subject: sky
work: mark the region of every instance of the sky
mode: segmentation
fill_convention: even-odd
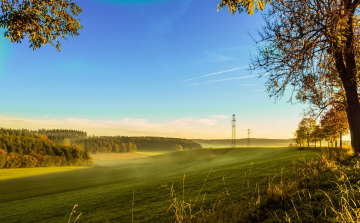
[[[38,50],[32,51],[26,39],[20,44],[12,43],[0,36],[0,127],[36,129],[42,128],[51,129],[55,128],[83,130],[95,135],[154,136],[213,139],[231,138],[231,116],[235,113],[237,122],[237,138],[247,137],[247,128],[251,129],[251,137],[262,138],[292,138],[298,123],[302,118],[301,113],[307,105],[287,103],[290,93],[277,102],[267,96],[264,85],[266,77],[259,78],[258,73],[247,70],[250,54],[256,54],[256,45],[249,33],[256,39],[256,30],[261,29],[263,22],[260,14],[256,13],[252,16],[245,14],[236,14],[232,16],[225,8],[217,12],[217,0],[75,0],[84,12],[79,16],[83,28],[76,37],[61,41],[62,48],[60,54],[53,46],[47,45]]]

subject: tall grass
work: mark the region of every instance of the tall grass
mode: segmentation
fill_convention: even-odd
[[[269,177],[267,189],[261,191],[258,183],[252,186],[250,185],[251,169],[248,174],[244,174],[244,179],[240,186],[246,193],[251,192],[245,200],[237,203],[231,202],[231,198],[226,188],[224,177],[224,188],[219,194],[218,199],[215,200],[212,208],[205,210],[202,205],[206,197],[206,194],[201,194],[210,172],[204,182],[194,203],[190,199],[186,199],[184,192],[185,174],[183,178],[183,189],[181,197],[175,193],[173,185],[169,188],[170,194],[170,205],[166,213],[172,212],[174,222],[182,223],[195,222],[347,222],[351,223],[360,222],[360,160],[359,156],[355,156],[352,150],[348,148],[323,148],[317,159],[308,159],[301,157],[292,161],[294,168],[292,176],[284,178],[282,169],[279,175]],[[201,202],[197,203],[199,197],[201,197]],[[222,202],[227,199],[229,202]]]
[[[170,188],[166,185],[164,185],[164,188],[168,189],[170,193],[170,205],[166,213],[167,213],[171,210],[174,215],[174,222],[202,222],[204,217],[209,213],[204,214],[205,210],[203,208],[203,203],[206,197],[206,193],[202,194],[203,189],[212,170],[211,168],[193,204],[191,198],[186,202],[185,195],[185,179],[186,175],[184,173],[183,180],[183,185],[182,196],[179,197],[174,190],[174,185],[172,184]],[[220,200],[220,194],[217,200],[221,201]],[[224,184],[225,186],[225,180],[223,177]],[[215,210],[215,204],[213,208]]]
[[[206,193],[202,193],[212,169],[211,168],[202,185],[194,202],[192,202],[191,197],[186,200],[185,191],[185,179],[186,175],[183,176],[183,185],[182,194],[179,196],[174,189],[174,183],[169,188],[166,184],[162,186],[167,189],[170,193],[169,199],[170,205],[166,212],[167,213],[172,212],[173,216],[173,222],[180,223],[190,223],[213,222],[228,222],[227,217],[230,217],[232,222],[240,222],[237,220],[241,220],[242,216],[247,216],[250,212],[251,216],[255,214],[255,210],[259,210],[261,197],[258,183],[254,191],[257,195],[256,197],[252,197],[248,202],[248,206],[244,209],[245,206],[234,205],[230,202],[226,202],[230,196],[226,186],[225,176],[222,177],[223,188],[219,193],[210,208],[205,209],[203,205],[206,198]],[[249,183],[251,176],[251,166],[249,172],[244,174],[243,183],[242,181],[241,186],[244,192],[254,192]]]
[[[356,223],[360,222],[360,157],[355,155],[350,148],[322,148],[317,159],[307,159],[303,157],[299,157],[291,162],[294,168],[291,176],[284,176],[282,168],[279,174],[268,178],[266,187],[261,187],[260,183],[251,184],[252,170],[252,164],[249,170],[238,185],[241,189],[241,194],[229,194],[224,177],[220,183],[222,188],[210,206],[205,204],[208,195],[204,192],[212,169],[208,173],[194,199],[185,194],[186,174],[182,175],[182,191],[176,191],[173,183],[170,187],[166,184],[161,186],[169,191],[169,206],[165,212],[172,215],[172,221],[178,223],[226,222],[314,222],[337,222]],[[135,222],[133,212],[135,191],[133,191],[132,211],[131,222]],[[72,216],[75,212],[76,204],[70,215],[68,223],[70,223]],[[238,196],[244,198],[239,201],[233,197]],[[75,218],[74,223],[79,219],[81,213]]]
[[[69,217],[68,223],[70,223],[72,216],[76,211],[75,208],[79,205],[75,205],[72,210]],[[74,222],[75,223],[79,218],[82,214],[81,212],[75,219]]]

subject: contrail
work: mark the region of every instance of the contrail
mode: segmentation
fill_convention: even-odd
[[[223,71],[218,72],[205,75],[198,77],[193,78],[181,81],[182,82],[184,82],[197,79],[213,75],[223,73],[232,71],[242,69],[248,67],[246,66],[242,67],[241,67],[229,70]]]
[[[202,83],[190,84],[193,85],[204,84],[208,83],[217,82],[226,81],[233,80],[242,79],[256,77],[261,76],[259,75],[252,75],[250,76],[246,76],[231,78],[222,79],[207,81]]]
[[[245,76],[241,77],[230,78],[215,80],[204,82],[207,83],[217,82],[224,81],[232,80],[241,79],[255,77],[260,76],[258,75],[253,75],[249,76]]]

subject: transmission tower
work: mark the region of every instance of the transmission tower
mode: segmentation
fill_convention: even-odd
[[[235,114],[233,114],[232,117],[233,117],[232,120],[232,136],[231,143],[231,147],[233,150],[236,146],[236,125]]]
[[[250,133],[251,131],[248,127],[248,130],[245,130],[249,133],[248,134],[247,147],[250,147]]]

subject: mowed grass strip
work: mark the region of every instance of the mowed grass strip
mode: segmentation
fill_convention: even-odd
[[[91,158],[92,157],[94,161],[104,161],[111,160],[128,159],[141,158],[149,156],[159,155],[165,153],[163,152],[136,152],[134,153],[107,153],[95,154],[91,154]]]
[[[75,166],[77,167],[46,167],[30,168],[26,168],[6,169],[0,169],[0,181],[5,180],[20,178],[31,177],[39,175],[50,174],[54,173],[72,171],[76,170],[90,168],[88,167],[79,167]]]
[[[169,186],[174,182],[174,187],[178,194],[182,194],[182,185],[183,177],[185,173],[185,199],[194,201],[210,169],[212,170],[203,191],[207,195],[203,206],[210,207],[224,187],[223,178],[225,178],[226,186],[233,201],[244,199],[244,186],[255,187],[256,183],[260,183],[263,188],[267,185],[268,179],[276,174],[280,174],[282,167],[285,175],[292,172],[291,159],[301,156],[316,157],[316,152],[304,150],[300,151],[293,148],[241,148],[232,150],[226,149],[203,149],[175,152],[135,159],[120,159],[117,163],[101,168],[90,168],[5,180],[0,181],[0,222],[66,222],[73,206],[78,203],[77,213],[83,213],[77,222],[131,222],[132,194],[135,189],[134,221],[139,222],[169,222],[172,217],[170,213],[165,214],[169,204],[169,192],[161,186],[165,184]],[[244,180],[245,173],[249,175],[251,167],[251,177]]]

